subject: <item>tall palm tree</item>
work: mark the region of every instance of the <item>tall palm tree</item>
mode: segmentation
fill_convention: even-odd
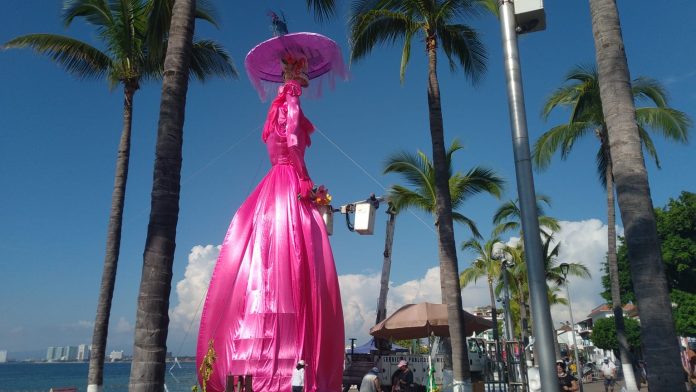
[[[613,309],[620,349],[622,363],[633,363],[624,330],[623,312],[620,297],[618,279],[618,266],[616,252],[615,212],[613,166],[610,152],[608,128],[604,119],[598,74],[594,67],[575,67],[566,77],[567,84],[556,91],[549,97],[544,107],[543,115],[546,119],[555,108],[571,107],[571,115],[568,123],[556,126],[541,136],[535,144],[533,158],[537,166],[542,169],[547,167],[556,151],[560,151],[562,159],[567,158],[576,140],[592,132],[600,142],[596,160],[598,176],[607,193],[608,239],[607,262],[610,274]],[[658,82],[649,78],[642,77],[634,80],[630,89],[634,101],[648,101],[655,106],[640,107],[635,110],[640,142],[645,150],[654,160],[659,168],[659,161],[655,147],[648,131],[655,131],[670,140],[686,143],[691,122],[686,114],[667,106],[667,94],[664,87]],[[636,391],[632,369],[627,369],[629,386]]]
[[[413,208],[427,212],[437,218],[436,184],[435,169],[432,161],[420,150],[415,155],[407,152],[399,152],[388,157],[385,166],[384,173],[398,173],[404,176],[409,187],[400,185],[393,185],[390,191],[390,200],[397,211]],[[452,207],[452,217],[455,222],[465,224],[476,238],[481,237],[475,222],[458,211],[468,199],[469,197],[482,192],[488,193],[496,197],[500,197],[504,181],[493,170],[477,166],[471,169],[465,174],[454,172],[452,165],[452,156],[464,147],[455,139],[447,150],[445,160],[448,176],[448,186]]]
[[[435,183],[435,206],[441,271],[447,283],[445,292],[453,351],[453,373],[456,391],[460,389],[463,381],[470,379],[464,332],[463,317],[452,212],[452,202],[449,191],[442,109],[437,72],[437,62],[438,44],[442,47],[452,70],[459,63],[469,78],[475,81],[484,73],[486,56],[484,48],[474,30],[459,22],[462,16],[470,15],[478,9],[470,1],[416,0],[358,0],[353,2],[352,14],[349,22],[351,33],[351,60],[358,60],[368,55],[378,43],[392,43],[403,37],[404,43],[401,61],[401,80],[403,81],[410,56],[412,40],[419,35],[423,37],[428,58],[427,92]]]
[[[607,135],[618,202],[623,223],[637,302],[641,313],[642,334],[646,360],[653,370],[648,374],[648,381],[654,391],[675,391],[682,388],[679,352],[671,309],[671,305],[658,236],[646,169],[642,154],[640,132],[630,84],[630,76],[625,52],[617,6],[615,0],[589,0],[591,15],[601,101],[607,128]],[[625,346],[625,341],[619,344]]]
[[[69,27],[75,19],[81,18],[96,28],[105,49],[99,49],[79,40],[60,35],[48,34],[30,34],[15,38],[4,44],[4,48],[30,48],[53,59],[70,73],[81,78],[106,79],[112,89],[121,83],[124,92],[123,115],[123,124],[118,151],[102,278],[93,335],[88,382],[88,390],[100,389],[103,382],[103,368],[109,321],[120,247],[122,221],[129,162],[134,96],[143,81],[157,79],[162,75],[163,49],[165,45],[169,19],[166,9],[171,0],[142,0],[120,1],[94,0],[65,0],[63,8],[63,22]],[[236,71],[228,54],[214,41],[198,41],[195,46],[195,61],[191,68],[194,75],[203,80],[210,76],[236,76]],[[201,9],[196,14],[201,18],[215,25],[214,20],[208,11]]]
[[[492,234],[497,236],[509,231],[518,230],[522,239],[521,222],[521,211],[517,201],[510,200],[499,207],[494,214],[493,223],[496,225]],[[557,219],[550,216],[545,215],[542,203],[550,206],[550,199],[548,196],[537,194],[537,211],[539,215],[539,221],[540,231],[543,236],[547,237],[561,229]]]
[[[169,319],[168,314],[179,205],[184,118],[190,68],[196,62],[193,53],[193,35],[195,24],[196,0],[175,0],[172,8],[164,68],[164,73],[156,147],[150,218],[145,246],[143,267],[138,302],[134,346],[129,385],[129,392],[163,391],[165,374],[166,346]]]

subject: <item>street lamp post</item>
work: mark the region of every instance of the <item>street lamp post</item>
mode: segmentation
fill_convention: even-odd
[[[514,331],[510,309],[509,284],[507,270],[509,266],[507,260],[503,251],[501,250],[493,257],[501,262],[501,269],[503,280],[504,295],[503,299],[503,303],[505,327],[505,337],[506,341],[513,340],[514,335]]]
[[[575,327],[572,308],[572,303],[569,290],[569,285],[567,279],[567,275],[570,267],[568,263],[563,263],[559,266],[563,275],[566,288],[566,291],[570,316],[572,337],[574,349],[576,367],[578,376],[578,380],[580,392],[584,392],[582,378],[582,371],[580,367],[580,359],[578,355]]]
[[[539,363],[540,383],[545,392],[558,392],[558,382],[554,364],[555,360],[554,343],[555,336],[551,318],[543,260],[532,170],[523,92],[521,68],[517,40],[518,28],[520,33],[543,29],[545,25],[543,8],[526,14],[539,15],[526,21],[516,20],[516,6],[528,5],[531,1],[513,0],[497,0],[500,18],[505,73],[507,89],[509,113],[511,125],[515,167],[527,266],[528,281],[535,338],[534,353],[535,360]],[[520,12],[520,20],[524,14]],[[523,7],[517,10],[522,11]]]

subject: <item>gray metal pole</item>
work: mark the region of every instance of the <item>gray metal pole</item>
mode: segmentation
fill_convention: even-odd
[[[377,324],[386,318],[386,305],[391,265],[391,259],[396,213],[390,203],[388,203],[387,213],[389,216],[386,227],[385,246],[383,256],[383,266],[381,276],[380,294],[379,295],[377,308],[376,323]],[[381,351],[390,349],[390,344],[388,340],[379,338],[375,338],[375,347]]]
[[[546,392],[559,391],[555,365],[554,335],[547,295],[547,288],[541,246],[536,201],[530,157],[530,153],[520,65],[514,13],[514,5],[512,0],[499,0],[500,19],[509,109],[518,193],[522,217],[521,221],[522,225],[528,274],[528,278],[535,339],[534,355],[539,364],[542,390]]]
[[[566,286],[566,292],[567,294],[569,311],[572,330],[572,336],[574,348],[575,360],[578,377],[579,388],[580,392],[584,392],[582,376],[582,369],[580,368],[580,364],[577,347],[575,328],[575,326],[572,308],[572,301],[570,295],[568,282],[564,273],[564,279]]]

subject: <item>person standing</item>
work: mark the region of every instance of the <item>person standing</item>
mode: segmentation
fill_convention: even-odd
[[[292,392],[304,392],[305,366],[305,360],[299,360],[296,366],[293,370],[291,382],[292,388]]]
[[[566,371],[567,367],[565,361],[557,361],[556,366],[559,388],[562,391],[574,392],[579,390],[579,386],[576,378],[571,374]]]
[[[615,383],[616,373],[616,367],[613,362],[611,362],[606,356],[600,369],[604,379],[604,384],[605,392],[613,392]]]
[[[398,365],[400,372],[398,376],[398,382],[394,387],[396,391],[403,392],[413,392],[413,373],[408,367],[408,362],[405,360],[401,360]]]
[[[378,376],[379,374],[379,368],[373,367],[363,378],[360,386],[359,391],[364,392],[381,392],[381,386],[380,381]]]

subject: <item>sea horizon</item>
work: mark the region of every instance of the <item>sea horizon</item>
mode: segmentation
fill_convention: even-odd
[[[76,387],[78,392],[86,392],[89,362],[9,362],[0,364],[0,392],[47,392],[52,388]],[[189,360],[185,361],[180,360],[178,364],[172,361],[167,368],[165,383],[167,392],[189,392],[192,386],[197,385],[195,366],[195,362]],[[105,362],[103,392],[123,392],[128,391],[128,386],[131,361],[119,361],[117,362]]]

